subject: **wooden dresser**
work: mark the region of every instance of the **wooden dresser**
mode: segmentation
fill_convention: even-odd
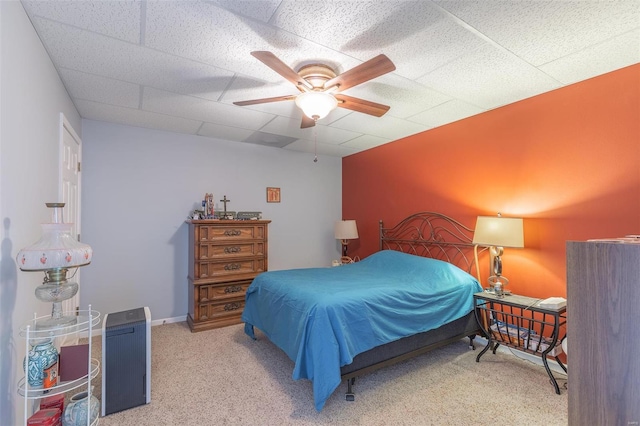
[[[245,301],[245,292],[255,276],[268,269],[268,225],[271,221],[259,220],[236,221],[232,220],[188,220],[189,232],[189,253],[188,296],[189,309],[187,320],[192,332],[227,326],[241,322],[241,316]]]
[[[588,425],[639,425],[640,421],[640,364],[638,357],[640,350],[640,243],[602,242],[570,242],[566,243],[567,255],[567,300],[568,420],[569,426]]]

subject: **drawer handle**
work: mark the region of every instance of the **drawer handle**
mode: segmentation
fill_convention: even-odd
[[[230,286],[225,288],[225,293],[234,293],[243,291],[241,286]]]
[[[235,247],[226,247],[225,246],[224,251],[226,254],[237,253],[241,251],[241,248],[237,246],[233,246]]]
[[[225,304],[224,309],[225,311],[229,311],[236,310],[240,308],[240,303],[234,302],[235,303],[231,303]]]
[[[241,264],[237,263],[232,263],[234,264],[227,264],[224,266],[224,270],[229,271],[237,270],[241,268]]]
[[[224,235],[227,236],[237,236],[241,235],[241,231],[239,230],[235,230],[235,229],[233,230],[225,230]]]

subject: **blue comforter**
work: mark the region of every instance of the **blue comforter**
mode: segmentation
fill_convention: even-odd
[[[300,269],[265,272],[256,277],[246,292],[246,303],[242,316],[247,334],[255,339],[253,325],[259,329],[294,361],[293,379],[308,379],[313,381],[314,402],[317,410],[321,410],[328,398],[341,382],[340,367],[351,363],[356,355],[375,347],[407,336],[437,328],[469,313],[473,308],[473,294],[483,290],[475,278],[449,263],[388,250],[373,254],[357,263],[331,268]]]

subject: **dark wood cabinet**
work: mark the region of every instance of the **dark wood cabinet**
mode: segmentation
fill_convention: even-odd
[[[567,242],[567,319],[568,403],[569,425],[636,425],[640,423],[640,343],[640,243],[604,242]]]
[[[268,225],[271,221],[257,220],[238,221],[230,220],[189,220],[189,270],[188,277],[189,309],[187,321],[193,332],[236,324],[240,322],[245,299],[246,290],[255,276],[268,269]]]

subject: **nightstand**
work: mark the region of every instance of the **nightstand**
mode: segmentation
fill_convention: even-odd
[[[486,292],[474,293],[475,313],[479,325],[488,341],[487,345],[478,355],[475,361],[479,362],[481,357],[491,347],[494,354],[500,344],[540,357],[554,387],[556,394],[560,394],[560,389],[548,365],[548,356],[553,357],[563,370],[567,372],[566,367],[557,356],[562,352],[560,342],[560,327],[566,324],[566,305],[558,308],[544,308],[537,306],[542,300],[513,294],[499,297],[495,294]]]

